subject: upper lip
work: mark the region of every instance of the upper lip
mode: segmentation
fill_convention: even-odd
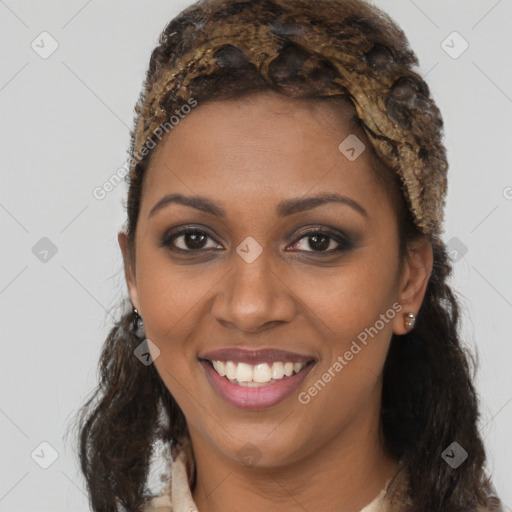
[[[310,356],[302,354],[281,350],[269,348],[257,349],[227,348],[223,348],[204,353],[199,356],[200,359],[204,359],[212,361],[226,361],[241,362],[249,364],[254,364],[268,362],[302,362],[306,363],[315,359]]]

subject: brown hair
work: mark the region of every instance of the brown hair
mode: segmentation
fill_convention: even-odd
[[[358,112],[354,120],[374,153],[381,173],[394,191],[403,259],[408,243],[421,232],[429,234],[434,254],[434,266],[414,330],[403,336],[393,335],[384,370],[381,421],[385,444],[408,474],[409,512],[468,512],[497,503],[484,470],[485,451],[477,428],[478,410],[468,354],[462,348],[459,336],[459,303],[446,281],[453,269],[440,236],[447,166],[442,139],[443,121],[424,80],[414,71],[417,60],[400,28],[385,13],[361,0],[216,0],[194,4],[169,23],[152,53],[144,87],[136,107],[137,116],[132,134],[126,233],[135,259],[135,233],[146,171],[151,159],[151,151],[141,158],[141,147],[160,143],[154,130],[192,97],[200,105],[208,101],[243,99],[255,92],[274,91],[288,97],[328,101],[349,100]],[[110,512],[120,505],[131,511],[140,510],[147,497],[146,480],[155,439],[173,442],[188,433],[184,415],[152,365],[144,366],[132,353],[141,342],[130,329],[132,318],[129,300],[125,301],[123,313],[108,335],[101,354],[99,387],[80,411],[80,462],[88,487],[93,511]],[[470,454],[467,460],[454,471],[441,457],[443,450],[456,440]]]

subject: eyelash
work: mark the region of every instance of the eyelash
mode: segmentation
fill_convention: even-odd
[[[321,255],[330,255],[352,249],[353,245],[347,236],[325,228],[315,228],[301,233],[297,239],[291,245],[295,245],[304,238],[319,235],[324,236],[329,239],[334,241],[339,245],[335,249],[331,249],[327,251],[316,251],[312,250],[299,252],[311,253]],[[206,235],[207,238],[214,239],[204,230],[191,227],[184,227],[164,234],[161,241],[161,247],[167,247],[174,252],[183,253],[198,253],[211,250],[219,250],[217,249],[183,249],[174,247],[172,244],[177,238],[187,234],[199,234]]]

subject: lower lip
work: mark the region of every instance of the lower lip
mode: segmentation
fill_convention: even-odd
[[[269,407],[278,404],[296,391],[304,379],[311,370],[314,364],[310,363],[306,366],[298,373],[290,377],[284,378],[272,384],[258,387],[250,387],[237,385],[232,383],[226,378],[219,375],[207,361],[200,361],[203,368],[210,383],[215,391],[230,404],[236,407],[246,409],[257,409]]]

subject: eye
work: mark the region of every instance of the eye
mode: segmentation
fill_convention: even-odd
[[[305,252],[314,252],[320,254],[330,254],[347,250],[352,249],[352,244],[348,237],[342,234],[325,229],[320,229],[316,228],[302,233],[290,248]],[[186,227],[169,232],[164,235],[161,241],[161,247],[168,247],[172,250],[179,252],[199,252],[212,249],[217,250],[222,249],[206,231],[197,228]],[[211,240],[210,245],[208,248],[208,240]]]
[[[206,232],[196,228],[183,228],[181,229],[170,233],[166,233],[162,239],[161,244],[163,246],[168,246],[174,250],[184,252],[194,252],[206,249],[215,249],[215,247],[208,247],[205,243],[207,239],[213,240]],[[182,239],[179,243],[175,242]]]
[[[304,248],[298,250],[304,250],[307,252],[316,252],[322,254],[331,254],[352,248],[352,245],[349,239],[344,235],[332,232],[330,230],[320,229],[314,229],[303,233],[298,240],[291,246],[294,247],[302,243]],[[308,247],[313,250],[307,250],[304,247]],[[303,242],[299,242],[302,240],[306,240]]]

